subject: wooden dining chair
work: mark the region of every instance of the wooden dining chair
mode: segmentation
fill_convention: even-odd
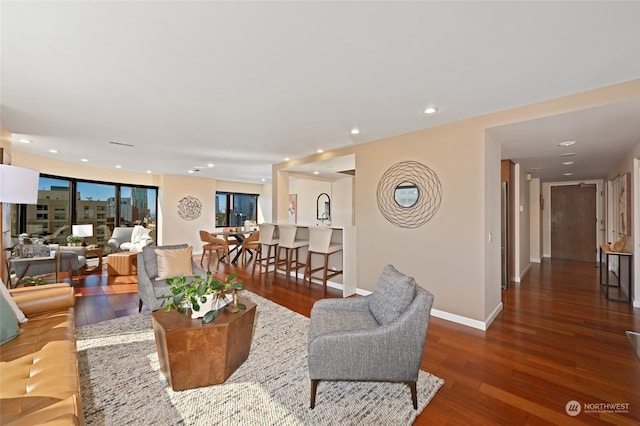
[[[239,247],[242,243],[243,242],[236,237],[237,236],[227,234],[223,234],[223,238],[227,243],[231,250],[235,248],[239,248]],[[225,227],[227,228],[223,228],[223,232],[228,233],[233,233],[237,232],[237,231],[236,227]]]
[[[208,257],[207,271],[210,271],[210,265],[212,253],[215,251],[217,260],[216,269],[217,269],[221,260],[226,257],[229,258],[229,247],[226,241],[222,239],[217,238],[207,231],[205,230],[200,230],[199,233],[201,241],[204,242],[200,265],[202,268],[205,255],[206,253]],[[218,254],[222,251],[222,255]]]
[[[261,250],[262,245],[259,242],[259,234],[260,234],[259,230],[256,230],[243,241],[242,248],[242,263],[246,264],[247,251],[253,251],[253,258],[257,259]]]

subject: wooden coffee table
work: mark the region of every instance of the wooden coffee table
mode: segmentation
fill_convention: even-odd
[[[133,275],[137,274],[137,259],[138,253],[126,251],[122,252],[112,253],[107,255],[107,264],[108,276],[112,276]]]
[[[161,370],[175,391],[224,383],[248,357],[251,344],[256,305],[250,301],[241,299],[241,303],[246,304],[246,309],[232,314],[229,305],[220,311],[218,317],[211,323],[202,326],[201,319],[193,319],[174,310],[167,312],[160,310],[152,313],[152,321]]]

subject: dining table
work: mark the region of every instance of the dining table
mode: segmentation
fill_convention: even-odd
[[[242,229],[231,231],[214,231],[209,234],[216,236],[221,236],[234,237],[239,243],[233,249],[229,250],[229,255],[231,259],[231,252],[236,252],[231,260],[231,263],[236,264],[242,253],[243,249],[243,243],[245,239],[258,229],[246,229],[242,228]],[[253,254],[250,249],[249,252],[252,259]]]

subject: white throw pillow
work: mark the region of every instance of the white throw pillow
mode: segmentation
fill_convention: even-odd
[[[11,308],[19,323],[24,323],[28,321],[28,320],[24,314],[18,306],[6,287],[3,281],[0,278],[0,293],[2,293],[2,296],[7,302]]]

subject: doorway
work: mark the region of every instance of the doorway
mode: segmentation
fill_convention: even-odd
[[[596,184],[582,184],[575,185],[551,186],[551,258],[556,259],[572,260],[594,262],[597,254],[595,225],[597,220],[596,207]]]

